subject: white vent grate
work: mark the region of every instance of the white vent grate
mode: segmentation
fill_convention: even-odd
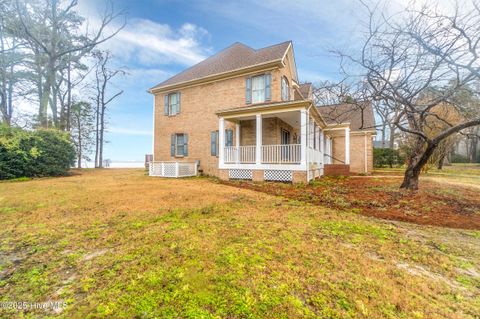
[[[269,181],[292,181],[293,177],[293,172],[290,170],[265,170],[264,173],[264,180]]]
[[[196,176],[197,174],[197,164],[189,162],[149,162],[149,176],[171,177],[175,178],[179,177]]]
[[[163,172],[163,176],[168,177],[176,177],[176,163],[164,163]]]
[[[190,163],[179,163],[179,176],[192,176],[196,175],[195,169],[195,165],[191,165]]]
[[[240,179],[251,180],[252,178],[252,170],[244,169],[232,169],[230,170],[229,171],[229,178],[232,179]]]

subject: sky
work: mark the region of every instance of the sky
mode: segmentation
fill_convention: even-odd
[[[349,49],[362,34],[364,24],[361,18],[365,11],[357,0],[324,0],[310,1],[302,0],[224,1],[200,0],[196,1],[152,0],[114,0],[114,9],[125,12],[126,25],[114,38],[102,45],[115,56],[114,67],[124,69],[128,74],[115,82],[110,92],[125,91],[109,107],[107,142],[104,152],[104,158],[119,161],[143,160],[145,154],[152,153],[153,96],[147,93],[148,89],[238,41],[256,49],[289,40],[293,41],[297,67],[300,81],[315,83],[322,80],[334,80],[340,77],[338,59],[330,52],[334,49]],[[79,10],[94,26],[106,6],[103,0],[79,0]],[[112,30],[122,22],[121,18],[112,26]],[[402,5],[403,0],[395,0],[395,4]]]

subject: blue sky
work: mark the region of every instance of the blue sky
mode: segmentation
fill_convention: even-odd
[[[145,154],[152,152],[152,117],[153,97],[145,91],[149,88],[188,67],[238,41],[255,48],[259,48],[288,40],[293,41],[300,81],[317,82],[321,80],[338,78],[338,60],[329,53],[330,49],[351,47],[355,38],[361,35],[362,24],[359,19],[362,9],[358,1],[337,0],[331,1],[275,1],[271,0],[257,1],[246,0],[242,1],[178,1],[168,0],[134,1],[117,0],[113,3],[117,10],[124,9],[126,13],[127,25],[117,36],[104,45],[115,55],[115,66],[126,70],[129,74],[116,82],[114,90],[123,89],[124,93],[110,106],[107,141],[104,158],[115,160],[143,160]],[[104,4],[100,1],[86,0],[79,0],[79,10],[93,22],[102,10]]]

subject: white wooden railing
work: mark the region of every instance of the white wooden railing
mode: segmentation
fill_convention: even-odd
[[[196,162],[149,162],[149,176],[170,177],[176,178],[181,177],[196,176],[198,169]]]
[[[234,146],[225,147],[224,156],[224,163],[255,163],[256,151],[256,146],[242,146],[238,147]]]
[[[288,144],[286,145],[262,145],[262,163],[300,163],[301,159],[301,144]]]

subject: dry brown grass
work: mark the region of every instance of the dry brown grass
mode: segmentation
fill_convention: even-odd
[[[474,318],[480,311],[480,232],[437,228],[385,221],[311,205],[296,201],[223,185],[209,179],[197,178],[180,180],[149,178],[141,170],[85,170],[72,177],[0,183],[0,213],[2,217],[0,264],[0,301],[29,301],[66,300],[68,308],[58,313],[41,310],[26,312],[0,310],[2,317],[45,316],[70,318],[101,317],[130,318],[134,317],[211,318],[296,318],[305,317],[336,318]]]

